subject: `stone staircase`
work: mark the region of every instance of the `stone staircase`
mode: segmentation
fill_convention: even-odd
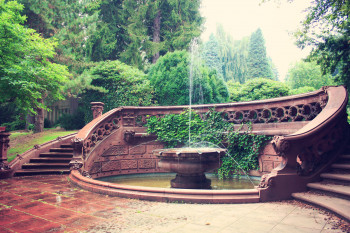
[[[73,150],[71,144],[64,144],[57,148],[51,148],[48,152],[40,153],[39,157],[30,159],[29,163],[22,164],[22,169],[16,171],[14,176],[21,176],[38,175],[61,174],[68,174],[70,171],[69,163],[73,155]]]
[[[340,156],[336,163],[332,164],[330,172],[321,174],[322,181],[308,184],[309,191],[301,193],[293,193],[292,195],[295,199],[315,205],[331,211],[344,218],[348,221],[350,221],[350,154],[346,154],[341,156]]]

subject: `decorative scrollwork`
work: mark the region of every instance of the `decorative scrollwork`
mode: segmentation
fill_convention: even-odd
[[[282,156],[284,156],[285,152],[290,148],[290,143],[288,141],[287,142],[283,136],[274,136],[273,140],[271,142],[275,151],[276,151],[277,155]]]
[[[260,188],[267,188],[273,186],[273,182],[274,176],[273,178],[270,174],[266,174],[262,176],[261,179],[261,180],[258,186]]]
[[[70,166],[70,170],[80,170],[83,166],[83,162],[80,160],[77,159],[75,160],[70,161],[69,166]]]

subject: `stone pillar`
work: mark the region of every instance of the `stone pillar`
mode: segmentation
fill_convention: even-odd
[[[10,133],[6,132],[0,132],[0,167],[0,171],[7,170],[9,170],[10,169],[8,165],[7,158],[7,150],[9,147],[9,139]]]
[[[103,113],[103,109],[104,103],[100,102],[91,102],[90,105],[91,103],[91,108],[93,115],[93,119],[94,119],[102,115]]]
[[[73,140],[72,138],[73,153],[73,157],[69,164],[71,170],[78,170],[81,172],[84,162],[83,153],[83,149],[84,143],[83,139],[79,138],[74,138]]]

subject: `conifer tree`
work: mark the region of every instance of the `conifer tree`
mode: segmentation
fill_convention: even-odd
[[[220,53],[220,49],[219,44],[214,34],[211,34],[208,42],[205,43],[203,47],[202,57],[206,64],[210,69],[212,69],[216,70],[216,71],[219,76],[223,76],[223,63],[219,54]]]
[[[264,78],[268,78],[272,79],[273,77],[269,61],[267,57],[266,52],[265,42],[262,33],[261,29],[260,28],[253,32],[250,39],[248,56],[247,69],[247,79],[252,79],[261,77]]]

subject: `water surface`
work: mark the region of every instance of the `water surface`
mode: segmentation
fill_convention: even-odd
[[[174,173],[152,173],[150,174],[142,174],[122,175],[114,176],[99,178],[97,180],[113,183],[136,186],[152,187],[165,188],[170,188],[170,181],[175,178],[176,174]],[[236,177],[231,179],[220,180],[214,175],[210,174],[206,174],[207,178],[211,179],[211,183],[212,189],[218,190],[241,189],[251,189],[258,185],[260,181],[260,177],[250,177],[252,181],[243,176],[239,177],[241,178]]]

